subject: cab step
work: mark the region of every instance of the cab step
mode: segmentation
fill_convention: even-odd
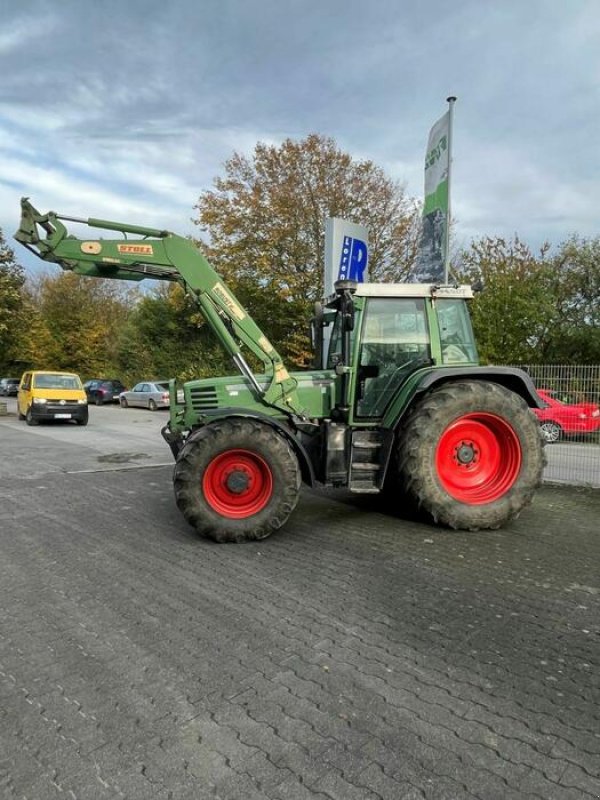
[[[368,430],[354,429],[352,433],[349,486],[350,490],[357,493],[378,493],[380,489],[381,452],[383,443],[383,438],[381,432],[377,430]]]

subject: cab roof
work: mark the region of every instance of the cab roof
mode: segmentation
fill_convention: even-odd
[[[418,297],[463,298],[468,299],[473,297],[472,287],[468,285],[453,285],[441,286],[437,284],[411,283],[358,283],[355,295],[369,297],[373,296],[390,297],[402,296],[409,297]]]
[[[471,299],[474,295],[471,285],[445,285],[421,283],[356,283],[354,295],[358,297],[403,297],[412,298],[425,297]],[[329,305],[335,301],[336,293],[325,298],[325,303]]]

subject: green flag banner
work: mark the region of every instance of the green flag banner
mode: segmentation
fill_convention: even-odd
[[[423,215],[423,230],[418,259],[411,280],[418,282],[430,282],[439,283],[444,281],[445,265],[446,231],[448,223],[448,210],[449,204],[448,185],[449,163],[449,134],[450,112],[446,112],[433,126],[429,135],[425,163],[425,197]]]

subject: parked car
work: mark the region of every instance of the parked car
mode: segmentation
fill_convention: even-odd
[[[18,387],[21,379],[15,378],[2,378],[0,381],[0,395],[5,396],[16,396],[18,391]]]
[[[549,389],[537,389],[539,396],[546,405],[543,409],[533,409],[540,423],[542,435],[547,443],[553,443],[557,441],[564,435],[589,434],[600,430],[600,409],[598,405],[588,402],[577,402],[576,398],[568,394],[561,394]]]
[[[89,403],[93,403],[96,405],[101,405],[105,403],[119,402],[119,397],[122,392],[126,391],[126,387],[121,381],[112,379],[96,379],[85,382],[84,387]]]
[[[155,411],[159,408],[169,408],[169,388],[167,382],[146,382],[137,383],[130,391],[122,392],[119,399],[122,407],[134,406],[143,407]]]
[[[75,420],[78,425],[88,425],[88,405],[86,395],[79,377],[77,374],[48,371],[28,371],[23,374],[20,382],[17,398],[17,409],[19,419],[25,419],[28,425],[36,425],[39,421],[54,420]]]

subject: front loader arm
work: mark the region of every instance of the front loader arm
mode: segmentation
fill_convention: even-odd
[[[49,212],[42,216],[26,198],[21,200],[21,222],[14,238],[43,260],[55,263],[64,269],[85,276],[139,281],[146,278],[178,282],[186,291],[195,297],[205,318],[243,375],[248,378],[255,391],[265,403],[293,415],[303,415],[296,392],[297,383],[288,373],[279,354],[202,254],[191,241],[168,231],[92,218],[84,219]],[[80,239],[68,233],[63,221],[72,221],[96,228],[119,232],[124,236],[120,239]],[[263,363],[269,382],[266,390],[261,387],[242,354],[240,342],[249,348]],[[127,234],[142,238],[127,238]]]

